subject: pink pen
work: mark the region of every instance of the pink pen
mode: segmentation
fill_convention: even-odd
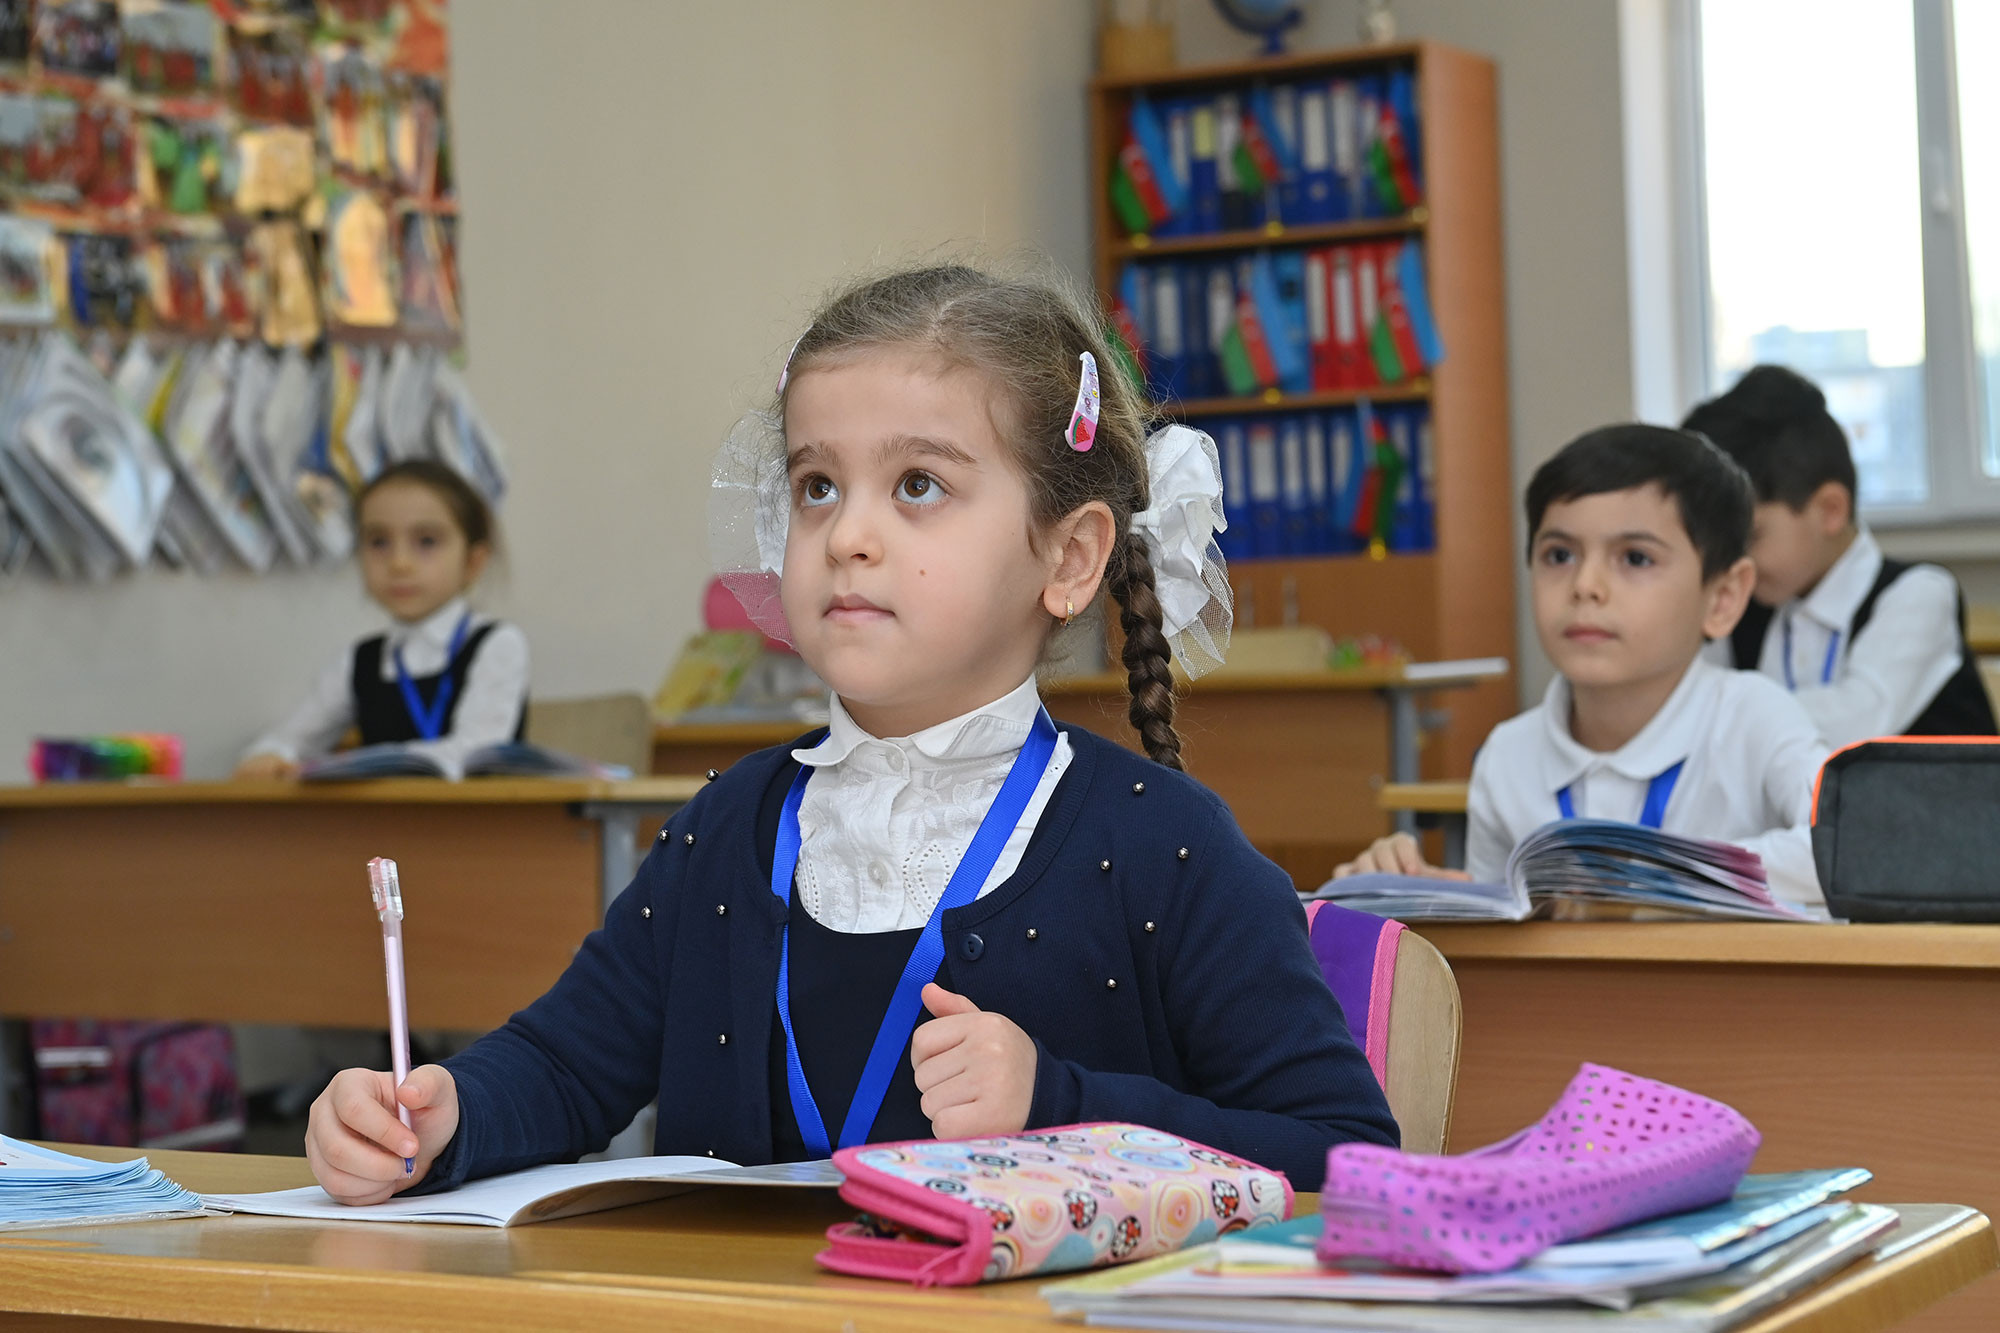
[[[398,1088],[407,1080],[410,1070],[410,1059],[402,945],[402,922],[404,914],[396,861],[378,857],[368,862],[371,895],[382,926],[390,1021],[390,1043],[393,1074]],[[407,1127],[413,1128],[409,1110],[399,1102],[397,1109],[400,1120]],[[413,1158],[405,1158],[406,1174],[414,1174]]]

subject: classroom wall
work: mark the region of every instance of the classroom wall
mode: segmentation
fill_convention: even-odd
[[[705,475],[713,448],[739,413],[766,394],[812,300],[842,274],[974,244],[999,257],[1031,245],[1081,273],[1087,259],[1083,86],[1092,65],[1093,9],[1074,0],[842,0],[733,0],[728,4],[611,0],[555,7],[538,0],[485,0],[452,7],[457,166],[462,189],[470,383],[510,453],[514,491],[502,515],[508,567],[485,591],[487,605],[523,624],[534,648],[534,690],[546,697],[653,687],[696,616],[705,580]],[[89,588],[27,578],[0,587],[0,781],[15,781],[31,735],[113,729],[167,729],[187,735],[193,774],[221,776],[261,725],[290,706],[325,659],[378,622],[350,571],[206,580],[155,572]]]

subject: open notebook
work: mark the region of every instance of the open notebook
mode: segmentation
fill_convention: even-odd
[[[1510,856],[1502,884],[1387,874],[1365,874],[1327,881],[1312,896],[1359,910],[1400,919],[1525,920],[1546,904],[1607,904],[1640,918],[1703,917],[1784,921],[1826,921],[1825,909],[1774,898],[1758,855],[1730,844],[1682,836],[1619,821],[1568,818],[1549,823],[1522,839]]]
[[[336,1221],[441,1223],[502,1227],[544,1221],[654,1200],[701,1187],[722,1185],[834,1189],[843,1179],[830,1161],[744,1166],[705,1156],[655,1156],[536,1167],[471,1182],[454,1190],[414,1197],[398,1196],[380,1204],[361,1206],[340,1204],[317,1185],[267,1193],[202,1195],[202,1202],[211,1209],[264,1215]]]
[[[474,749],[459,762],[420,745],[389,743],[358,747],[307,761],[301,766],[300,779],[307,782],[359,781],[393,777],[435,777],[451,780],[475,777],[557,777],[613,780],[631,778],[631,770],[621,765],[606,764],[525,742],[499,742]]]

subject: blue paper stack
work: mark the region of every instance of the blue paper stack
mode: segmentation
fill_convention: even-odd
[[[95,1162],[0,1136],[0,1228],[37,1227],[188,1216],[202,1212],[200,1198],[168,1178],[142,1158],[116,1163]]]

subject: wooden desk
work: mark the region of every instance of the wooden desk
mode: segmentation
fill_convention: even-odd
[[[46,1316],[63,1315],[205,1326],[340,1330],[489,1328],[643,1330],[684,1327],[762,1333],[775,1329],[963,1330],[972,1333],[1054,1328],[1036,1278],[951,1291],[826,1275],[811,1262],[826,1226],[852,1213],[832,1195],[713,1190],[590,1216],[505,1230],[448,1226],[337,1224],[245,1217],[0,1233],[0,1313],[0,1332],[61,1325]],[[1992,1227],[1975,1216],[1897,1255],[1892,1234],[1882,1252],[1748,1327],[1745,1333],[1858,1333],[1879,1329],[1991,1271],[1997,1261]],[[310,1182],[303,1160],[154,1152],[151,1160],[192,1189],[272,1190]],[[105,1158],[131,1156],[130,1149],[74,1149]],[[169,1324],[114,1325],[119,1333],[168,1329]],[[1316,1208],[1315,1196],[1303,1195],[1299,1208]]]
[[[1877,1200],[1950,1197],[1993,1215],[2000,1202],[2000,926],[1534,922],[1516,925],[1417,924],[1450,961],[1460,989],[1465,1025],[1449,1152],[1493,1141],[1538,1118],[1583,1060],[1595,1061],[1691,1088],[1737,1106],[1765,1134],[1757,1169],[1767,1171],[1855,1164],[1873,1169],[1877,1180],[1861,1197]],[[1912,1330],[1989,1333],[2000,1326],[2000,1284],[1988,1284],[1909,1325]]]
[[[1426,696],[1435,691],[1494,686],[1506,676],[1506,666],[1414,664],[1333,671],[1263,673],[1225,670],[1182,684],[1174,723],[1184,739],[1188,770],[1227,801],[1251,842],[1286,869],[1303,889],[1318,886],[1337,863],[1387,831],[1373,791],[1382,780],[1413,781],[1421,776]],[[655,732],[654,771],[692,773],[727,766],[754,750],[788,741],[807,728],[783,722],[734,725],[663,725]],[[1049,680],[1043,693],[1051,714],[1138,750],[1142,748],[1126,720],[1126,682],[1122,672]],[[1415,819],[1398,814],[1386,823],[1414,829]]]
[[[642,818],[663,816],[700,790],[700,779],[651,778],[628,782],[537,779],[401,780],[354,784],[226,783],[77,784],[0,788],[0,1018],[52,1015],[380,1028],[385,1021],[379,929],[368,909],[364,867],[370,856],[397,858],[406,889],[410,1015],[424,1028],[489,1029],[549,987],[632,872]]]
[[[2000,655],[2000,606],[1975,605],[1968,608],[1967,636],[1969,646],[1975,656],[1987,656]]]

